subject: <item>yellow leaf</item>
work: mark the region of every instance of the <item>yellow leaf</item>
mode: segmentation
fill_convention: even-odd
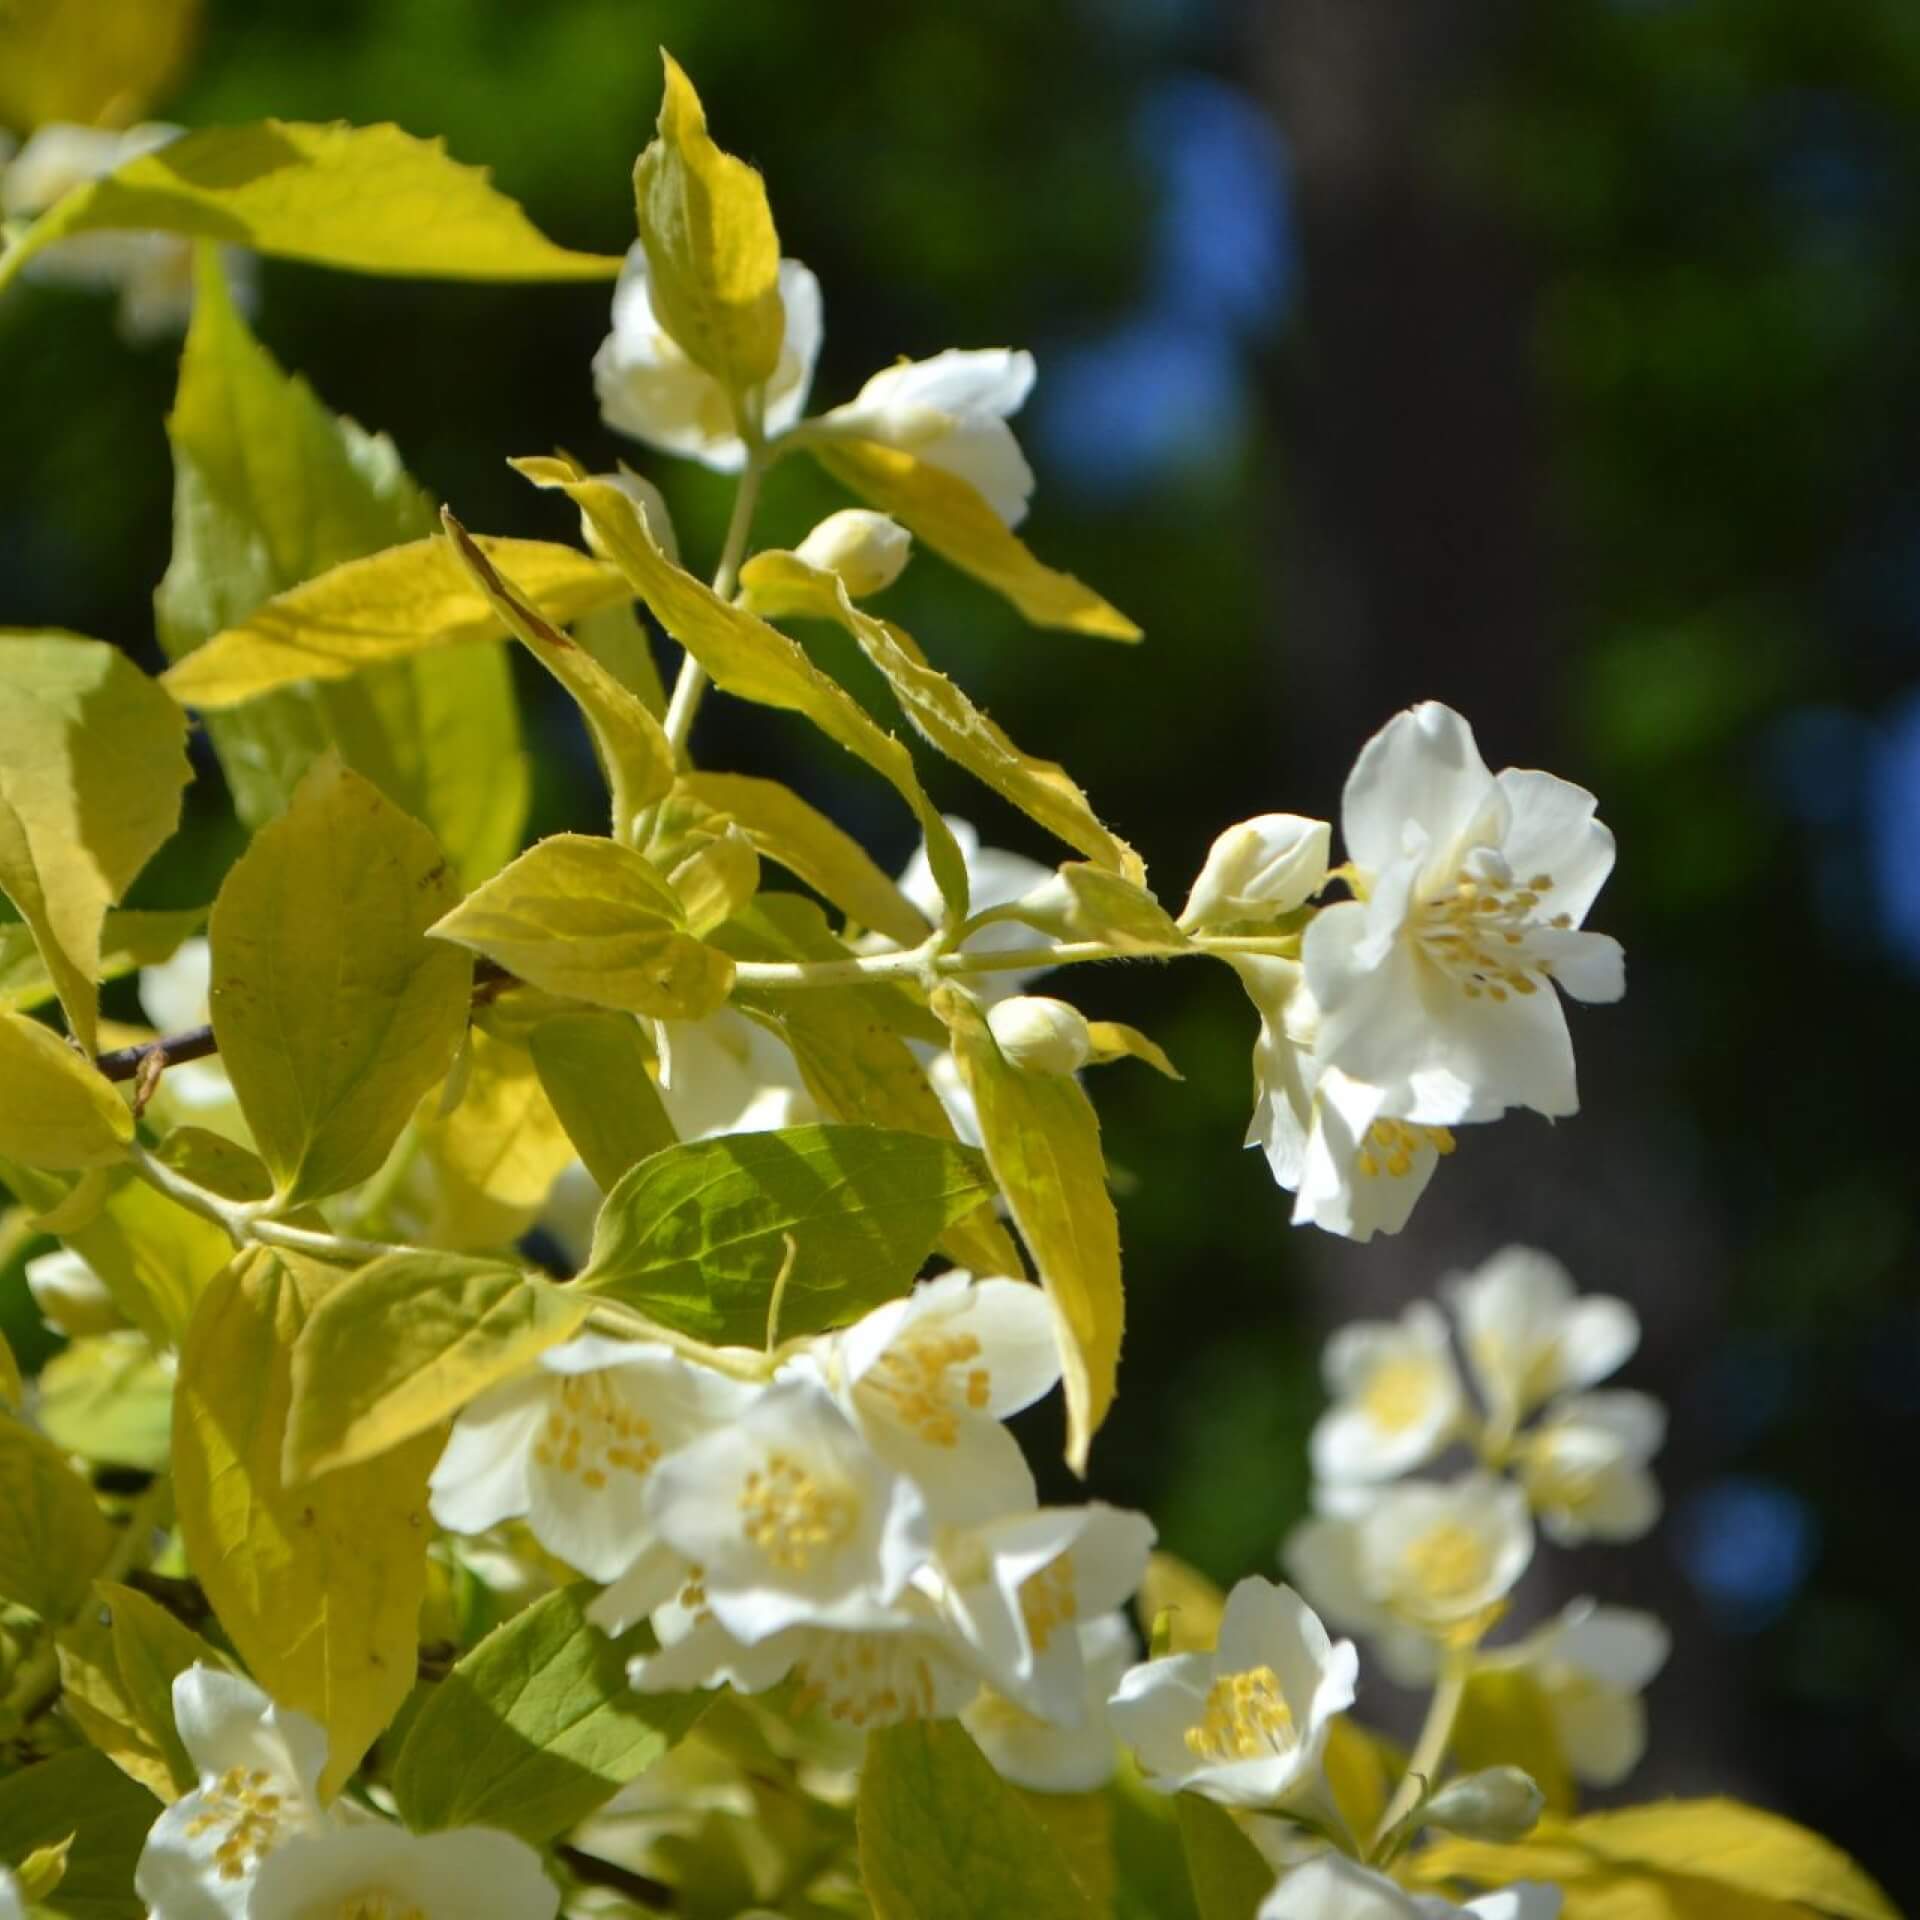
[[[929,548],[1005,597],[1032,624],[1128,642],[1142,638],[1139,627],[1083,583],[1040,562],[971,485],[953,474],[917,459],[913,454],[868,439],[808,435],[804,445],[834,477],[867,502],[904,524]]]
[[[640,239],[647,255],[650,302],[664,330],[688,356],[737,397],[766,382],[778,364],[786,324],[778,282],[779,246],[763,180],[752,166],[722,151],[708,135],[705,114],[692,84],[677,63],[663,51],[665,86],[656,137],[636,162],[634,180]]]
[[[1146,1034],[1124,1023],[1105,1021],[1088,1022],[1088,1029],[1093,1049],[1091,1059],[1094,1064],[1106,1064],[1126,1057],[1140,1060],[1168,1078],[1178,1081],[1184,1079],[1162,1048]]]
[[[180,704],[208,711],[225,710],[297,681],[342,679],[367,667],[429,650],[495,638],[504,621],[444,539],[434,536],[344,562],[268,600],[165,672],[161,682]],[[625,596],[628,588],[616,572],[569,547],[540,541],[488,540],[480,544],[526,583],[526,593],[561,622]]]
[[[120,1160],[135,1131],[132,1112],[115,1088],[53,1031],[23,1015],[0,1013],[0,1154],[38,1168],[67,1171],[104,1166]]]
[[[0,14],[0,124],[24,132],[51,121],[125,128],[141,118],[149,105],[170,90],[192,45],[200,11],[197,0],[11,0]]]
[[[440,140],[422,140],[391,125],[267,121],[196,130],[66,195],[28,229],[0,271],[1,282],[40,249],[70,235],[99,230],[163,230],[250,247],[255,251],[373,274],[503,281],[601,280],[618,274],[620,258],[575,252],[555,245],[532,226],[516,203],[492,187],[487,170],[454,162]]]
[[[346,1189],[377,1171],[422,1094],[445,1075],[465,1028],[470,971],[466,958],[423,937],[456,896],[446,861],[430,833],[330,756],[307,773],[286,815],[263,830],[229,873],[211,916],[213,1023],[223,1063],[282,1200],[295,1202]]]
[[[70,1618],[86,1600],[92,1578],[111,1550],[114,1537],[86,1481],[74,1472],[55,1445],[10,1416],[0,1415],[0,1599],[21,1604],[56,1626]]]
[[[566,491],[596,530],[605,549],[664,627],[705,669],[719,688],[756,703],[805,715],[838,744],[888,779],[913,809],[925,837],[935,878],[954,915],[964,916],[967,900],[966,863],[945,821],[924,794],[908,748],[877,725],[845,690],[814,666],[796,642],[747,611],[723,599],[667,559],[654,542],[634,501],[612,484],[583,476],[564,460],[530,459],[512,463],[538,486]]]
[[[1466,1687],[1450,1745],[1457,1764],[1465,1772],[1503,1764],[1521,1766],[1542,1790],[1548,1812],[1570,1813],[1577,1804],[1577,1791],[1539,1679],[1525,1670],[1483,1666],[1472,1673]]]
[[[582,710],[612,796],[614,835],[628,839],[640,811],[667,793],[673,781],[673,753],[658,719],[646,702],[587,650],[573,642],[542,614],[535,596],[500,570],[512,562],[506,550],[539,543],[477,542],[446,509],[442,518],[458,560],[497,616],[567,690]],[[619,604],[627,605],[629,589],[617,574]],[[497,568],[488,557],[489,551],[501,562]],[[556,619],[569,617],[555,608]]]
[[[177,1783],[168,1755],[129,1699],[115,1660],[110,1624],[93,1608],[84,1617],[57,1633],[56,1642],[62,1708],[94,1747],[164,1803],[172,1800],[193,1782]]]
[[[1144,1635],[1151,1639],[1163,1615],[1169,1624],[1169,1652],[1210,1652],[1215,1645],[1226,1599],[1219,1587],[1203,1574],[1168,1552],[1152,1552],[1135,1604],[1135,1615]]]
[[[1108,1189],[1096,1114],[1074,1078],[1018,1068],[1003,1058],[977,1002],[960,989],[944,985],[933,996],[933,1009],[947,1025],[960,1074],[975,1103],[989,1163],[1055,1308],[1069,1423],[1067,1462],[1076,1473],[1084,1474],[1091,1442],[1114,1399],[1124,1316],[1118,1224]]]
[[[794,554],[776,551],[757,555],[740,571],[747,604],[770,618],[801,616],[834,621],[850,633],[888,682],[905,713],[922,737],[1097,865],[1112,869],[1133,883],[1144,885],[1145,867],[1137,853],[1102,826],[1083,791],[1058,764],[1026,754],[948,678],[931,667],[915,642],[904,631],[857,608],[838,576],[813,567]]]
[[[25,1387],[16,1356],[4,1334],[0,1332],[0,1411],[16,1411],[22,1406],[25,1395]]]
[[[224,1663],[214,1649],[154,1600],[132,1588],[109,1582],[96,1582],[96,1594],[110,1612],[112,1650],[123,1693],[140,1724],[167,1761],[176,1792],[185,1792],[197,1784],[197,1772],[176,1730],[171,1694],[173,1678],[199,1663],[217,1669]]]
[[[114,910],[107,912],[101,934],[97,978],[102,982],[120,978],[140,968],[161,963],[204,926],[206,915],[202,908],[171,911]],[[0,1010],[26,1011],[56,997],[57,989],[28,928],[18,923],[0,926]]]
[[[323,1793],[337,1791],[413,1688],[417,1619],[426,1582],[427,1478],[439,1451],[440,1435],[426,1432],[372,1461],[290,1487],[280,1471],[290,1403],[293,1346],[319,1299],[337,1279],[329,1269],[256,1248],[240,1256],[208,1289],[180,1356],[173,1459],[179,1522],[190,1562],[222,1625],[255,1679],[281,1705],[311,1714],[329,1734]]]
[[[290,1483],[369,1461],[432,1430],[487,1388],[526,1369],[539,1353],[568,1339],[584,1322],[594,1302],[558,1286],[528,1278],[513,1265],[421,1250],[385,1256],[332,1287],[307,1319],[292,1356],[292,1412],[286,1428],[285,1467]]]
[[[651,1059],[634,1017],[611,1011],[580,1011],[544,1021],[529,1035],[530,1052],[544,1088],[587,1170],[602,1190],[610,1190],[637,1162],[673,1144],[677,1138],[651,1075]]]
[[[104,644],[64,633],[0,632],[0,886],[33,933],[75,1035],[90,1054],[97,1049],[97,987],[103,917],[177,825],[181,791],[189,779],[183,718],[124,655]]]
[[[700,1018],[723,1005],[732,983],[733,961],[681,930],[680,903],[643,856],[611,840],[560,834],[539,843],[442,919],[432,930],[435,938],[472,948],[536,987],[594,1005],[670,1018]]]

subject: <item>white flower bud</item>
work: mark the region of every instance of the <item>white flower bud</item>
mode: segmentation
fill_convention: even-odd
[[[882,591],[898,579],[908,560],[912,536],[889,516],[872,510],[854,508],[837,511],[818,524],[796,548],[797,557],[816,568],[839,575],[853,599],[864,598]]]
[[[104,1282],[80,1256],[62,1248],[28,1261],[24,1270],[27,1285],[43,1318],[57,1331],[72,1339],[110,1331],[125,1325]]]
[[[1499,1766],[1464,1776],[1448,1785],[1429,1801],[1420,1818],[1427,1823],[1470,1838],[1493,1842],[1515,1842],[1525,1837],[1536,1825],[1545,1806],[1544,1795],[1530,1775],[1515,1766]]]
[[[1235,825],[1216,837],[1178,922],[1183,929],[1240,921],[1270,921],[1298,908],[1325,883],[1328,871],[1331,829],[1329,823],[1289,814],[1265,814]]]
[[[679,557],[677,538],[664,497],[655,485],[622,462],[614,472],[598,474],[594,478],[616,488],[635,503],[651,538],[668,560],[677,564]],[[590,551],[601,560],[611,559],[590,517],[583,512],[581,518],[583,536]]]
[[[1061,1000],[1044,996],[1015,996],[988,1009],[989,1028],[1008,1061],[1028,1070],[1065,1075],[1075,1073],[1090,1060],[1093,1049],[1088,1023],[1078,1010]]]

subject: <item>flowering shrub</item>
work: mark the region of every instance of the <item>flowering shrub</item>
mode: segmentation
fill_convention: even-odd
[[[1175,914],[1065,770],[1018,747],[904,631],[865,606],[926,546],[1044,626],[1125,643],[1132,623],[1017,537],[1034,481],[1010,424],[1035,378],[1026,353],[958,350],[877,372],[850,402],[809,412],[823,293],[780,247],[760,177],[714,144],[690,82],[669,60],[658,136],[636,165],[639,241],[623,263],[555,247],[479,177],[392,128],[37,129],[9,172],[0,280],[67,271],[115,285],[142,327],[190,309],[175,412],[176,546],[155,604],[170,666],[156,683],[104,644],[57,631],[0,638],[0,1056],[0,1172],[22,1227],[59,1240],[28,1281],[65,1348],[31,1381],[0,1354],[3,1912],[478,1920],[628,1913],[1354,1920],[1413,1915],[1889,1915],[1859,1870],[1810,1833],[1725,1800],[1580,1814],[1577,1788],[1631,1773],[1666,1635],[1651,1616],[1581,1601],[1529,1636],[1505,1630],[1510,1595],[1539,1544],[1631,1540],[1654,1522],[1662,1409],[1615,1378],[1637,1344],[1634,1315],[1525,1249],[1329,1346],[1313,1514],[1284,1543],[1292,1587],[1250,1576],[1224,1597],[1155,1550],[1151,1521],[1098,1502],[1045,1507],[1007,1418],[1059,1389],[1078,1474],[1117,1392],[1123,1317],[1119,1228],[1086,1079],[1112,1064],[1173,1073],[1154,1040],[1028,987],[1094,960],[1208,961],[1237,975],[1258,1013],[1251,1131],[1302,1222],[1361,1240],[1399,1228],[1465,1125],[1578,1107],[1565,1007],[1623,992],[1621,949],[1586,923],[1615,855],[1591,794],[1541,771],[1488,771],[1465,718],[1432,702],[1393,718],[1358,753],[1338,826],[1268,813],[1224,830]],[[610,428],[739,478],[710,583],[688,567],[653,484],[546,455],[513,464],[579,509],[580,545],[438,527],[390,444],[332,416],[250,337],[223,251],[239,247],[371,271],[616,282],[593,382]],[[897,791],[923,842],[897,881],[798,792],[691,756],[708,689],[801,716]],[[522,645],[578,704],[606,780],[609,831],[521,843],[527,783],[503,649]],[[1056,869],[993,850],[929,804],[908,748],[789,635],[812,622],[848,635],[916,732],[1067,847]],[[179,818],[189,712],[202,718],[251,839],[205,916],[118,905]],[[761,475],[791,456],[812,458],[858,499],[786,552],[751,545]],[[1410,1754],[1351,1717],[1372,1668],[1431,1693]],[[134,972],[155,1033],[102,1022],[100,984]],[[681,650],[663,686],[636,602]]]

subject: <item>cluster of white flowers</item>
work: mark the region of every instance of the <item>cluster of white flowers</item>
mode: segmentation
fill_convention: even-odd
[[[1351,1323],[1329,1341],[1323,1366],[1332,1404],[1312,1433],[1316,1513],[1290,1534],[1282,1555],[1292,1575],[1328,1616],[1370,1639],[1387,1671],[1413,1685],[1431,1679],[1442,1645],[1476,1639],[1495,1624],[1534,1555],[1537,1528],[1558,1544],[1632,1541],[1657,1521],[1661,1499],[1648,1465],[1664,1434],[1664,1410],[1651,1397],[1629,1390],[1590,1391],[1616,1372],[1639,1344],[1638,1319],[1621,1299],[1577,1294],[1564,1268],[1542,1252],[1514,1247],[1444,1289],[1477,1404],[1456,1365],[1447,1319],[1430,1303],[1415,1302],[1396,1321]],[[1653,1617],[1580,1599],[1535,1635],[1477,1656],[1485,1664],[1529,1672],[1544,1693],[1568,1766],[1582,1779],[1610,1785],[1632,1768],[1645,1744],[1639,1693],[1664,1661],[1668,1637]],[[1472,1463],[1448,1479],[1406,1478],[1458,1448]]]

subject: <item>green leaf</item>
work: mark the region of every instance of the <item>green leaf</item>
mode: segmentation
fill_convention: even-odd
[[[40,1373],[36,1417],[41,1428],[60,1449],[91,1461],[153,1473],[165,1470],[169,1449],[173,1378],[171,1361],[156,1353],[143,1336],[131,1331],[78,1338],[46,1362]]]
[[[866,439],[808,433],[802,443],[832,476],[867,502],[907,526],[927,547],[1006,598],[1032,624],[1121,641],[1141,639],[1139,627],[1083,583],[1040,562],[970,483],[903,450]]]
[[[55,1445],[13,1417],[0,1415],[0,1598],[23,1605],[55,1625],[71,1617],[87,1599],[92,1578],[111,1550],[113,1535],[87,1483],[74,1472]]]
[[[612,797],[614,835],[624,841],[631,835],[638,812],[666,794],[673,780],[673,753],[660,724],[648,703],[588,650],[572,641],[543,615],[537,597],[501,571],[511,558],[504,550],[513,543],[491,542],[499,567],[446,509],[441,516],[459,562],[495,614],[570,694],[582,711]],[[623,582],[619,605],[628,604]]]
[[[916,946],[931,932],[925,918],[858,842],[780,782],[743,775],[698,772],[681,775],[680,787],[707,806],[733,820],[751,838],[762,857],[781,864],[843,912],[853,924],[876,931],[902,946]]]
[[[55,1635],[62,1709],[88,1741],[128,1776],[164,1800],[172,1800],[180,1790],[167,1754],[148,1730],[127,1695],[115,1658],[110,1625],[101,1607],[89,1606],[81,1617]]]
[[[30,929],[62,1002],[70,1028],[88,1054],[97,1050],[97,987],[103,919],[178,823],[181,793],[189,780],[184,719],[124,654],[103,643],[63,633],[0,630],[0,888]]]
[[[594,1304],[584,1296],[527,1276],[511,1264],[423,1250],[384,1256],[330,1288],[308,1317],[291,1354],[291,1396],[284,1464],[289,1484],[371,1460],[437,1427],[487,1388],[526,1369],[540,1352],[573,1336]]]
[[[725,1002],[733,978],[733,961],[685,932],[679,899],[642,855],[611,840],[564,833],[540,842],[439,921],[432,929],[435,938],[473,949],[534,986],[603,1007],[674,1018],[703,1018]]]
[[[1056,1843],[1015,1790],[1000,1779],[961,1726],[953,1721],[891,1727],[871,1734],[860,1786],[858,1816],[861,1874],[877,1920],[1094,1920],[1095,1910]]]
[[[1253,1920],[1259,1906],[1273,1887],[1276,1873],[1225,1809],[1196,1794],[1182,1793],[1176,1797],[1176,1815],[1199,1920]]]
[[[147,1908],[131,1889],[135,1865],[160,1806],[153,1794],[124,1775],[104,1754],[83,1749],[64,1753],[0,1779],[0,1858],[17,1862],[42,1847],[73,1841],[67,1868],[56,1890],[41,1897],[39,1911],[71,1920],[140,1920]]]
[[[676,1137],[651,1074],[649,1054],[633,1017],[612,1012],[583,1012],[550,1019],[534,1029],[528,1042],[542,1085],[588,1172],[603,1190],[610,1190],[635,1164],[675,1143]]]
[[[328,758],[304,778],[286,815],[263,829],[228,875],[211,915],[213,1025],[233,1088],[283,1200],[306,1200],[351,1187],[378,1170],[421,1095],[446,1074],[466,1024],[470,967],[466,957],[423,936],[457,896],[445,857],[427,830],[397,810],[367,782]]]
[[[907,717],[922,737],[1040,824],[1093,861],[1143,886],[1146,871],[1138,853],[1103,827],[1084,793],[1059,764],[1026,754],[946,676],[932,668],[915,642],[901,629],[857,608],[838,575],[813,567],[793,553],[773,551],[754,556],[741,570],[741,584],[750,607],[769,618],[804,617],[831,621],[845,629],[887,681]]]
[[[25,1398],[25,1386],[17,1358],[4,1334],[0,1332],[0,1411],[13,1412],[20,1410]]]
[[[269,119],[235,127],[200,129],[125,163],[106,177],[79,187],[52,206],[18,241],[10,269],[56,241],[77,233],[105,230],[162,230],[248,247],[255,251],[367,273],[493,281],[600,280],[618,274],[620,259],[562,249],[538,233],[515,203],[492,187],[486,170],[453,162],[440,140],[421,140],[392,125],[310,124]]]
[[[875,1128],[818,1125],[711,1139],[673,1147],[636,1166],[609,1194],[597,1222],[591,1260],[577,1284],[636,1307],[714,1343],[760,1345],[766,1338],[770,1292],[792,1245],[793,1263],[779,1316],[782,1334],[808,1333],[850,1319],[906,1290],[945,1226],[973,1212],[990,1192],[977,1154],[951,1141]]]
[[[416,1832],[472,1825],[500,1827],[536,1844],[570,1828],[662,1757],[687,1731],[707,1705],[705,1695],[640,1695],[627,1685],[626,1660],[646,1643],[645,1629],[615,1641],[587,1622],[587,1606],[599,1589],[585,1582],[545,1595],[481,1641],[433,1691],[411,1726],[394,1770],[392,1786],[402,1819]]]
[[[205,925],[206,913],[202,908],[171,911],[109,910],[104,919],[97,977],[100,982],[115,980],[144,967],[160,964]],[[0,1010],[27,1011],[56,997],[57,989],[28,928],[20,923],[0,924]]]
[[[667,559],[653,540],[635,503],[615,485],[583,476],[566,460],[528,459],[512,463],[538,486],[563,490],[585,514],[605,549],[668,633],[694,657],[722,690],[763,705],[804,715],[832,739],[888,780],[912,808],[925,838],[935,878],[954,915],[964,916],[967,900],[966,863],[948,826],[923,791],[908,748],[876,724],[854,699],[812,663],[797,643],[749,612],[720,597]]]
[[[704,112],[692,84],[672,57],[663,53],[665,85],[656,138],[639,157],[634,174],[639,233],[647,257],[649,299],[664,330],[695,364],[711,374],[736,397],[766,382],[778,365],[786,321],[778,283],[779,245],[762,178],[751,166],[719,149],[708,135]]]
[[[0,1155],[51,1171],[73,1171],[110,1165],[122,1159],[135,1130],[131,1110],[112,1084],[48,1027],[20,1014],[0,1013]]]
[[[1108,1191],[1097,1117],[1084,1092],[1071,1077],[1020,1068],[1004,1059],[976,1000],[948,985],[933,994],[934,1011],[948,1024],[956,1064],[976,1106],[988,1162],[1057,1310],[1069,1426],[1067,1461],[1074,1471],[1084,1473],[1091,1443],[1114,1398],[1124,1315],[1118,1224]]]
[[[284,372],[251,335],[229,296],[216,252],[203,248],[176,404],[167,424],[175,468],[173,556],[155,600],[159,639],[176,661],[217,633],[241,625],[265,601],[337,566],[425,536],[434,528],[430,503],[408,476],[392,443],[328,412],[303,381]],[[518,846],[527,803],[528,771],[504,644],[496,641],[411,656],[341,678],[288,687],[206,720],[243,822],[254,829],[284,809],[303,774],[330,746],[397,804],[431,827],[468,885],[496,870]]]
[[[219,1670],[225,1663],[210,1645],[151,1598],[125,1585],[96,1581],[96,1593],[108,1610],[111,1626],[111,1646],[124,1696],[141,1726],[166,1763],[176,1792],[186,1792],[197,1784],[198,1770],[187,1754],[176,1728],[171,1689],[175,1677],[198,1663]]]
[[[329,1734],[322,1793],[338,1791],[415,1683],[417,1618],[426,1588],[429,1474],[441,1447],[438,1433],[425,1433],[369,1462],[291,1486],[280,1464],[291,1404],[293,1346],[319,1299],[339,1282],[333,1272],[293,1255],[255,1249],[241,1255],[215,1280],[202,1301],[180,1356],[173,1453],[178,1519],[188,1559],[222,1625],[257,1682],[280,1704],[312,1715]]]

